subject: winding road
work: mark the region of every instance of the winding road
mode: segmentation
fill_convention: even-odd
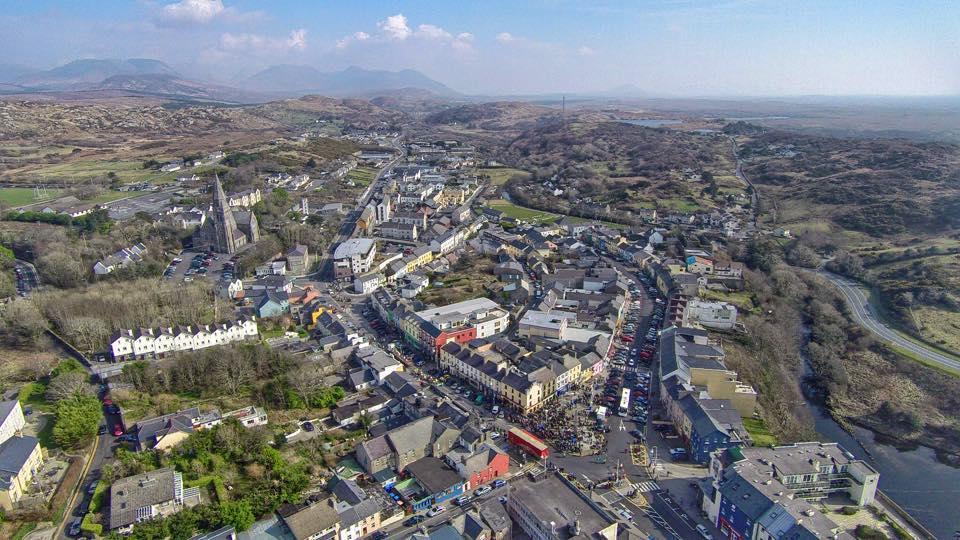
[[[856,322],[870,331],[883,341],[912,353],[928,362],[936,364],[953,371],[960,371],[960,362],[953,357],[909,339],[903,336],[882,322],[875,309],[869,302],[867,294],[856,282],[827,271],[821,270],[819,273],[833,283],[841,293],[850,308]]]

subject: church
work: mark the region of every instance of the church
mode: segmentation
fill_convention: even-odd
[[[260,236],[257,219],[252,210],[244,211],[234,210],[230,207],[218,176],[215,179],[212,207],[205,222],[197,230],[193,236],[193,245],[195,250],[208,250],[219,253],[234,254],[245,245],[257,242]]]

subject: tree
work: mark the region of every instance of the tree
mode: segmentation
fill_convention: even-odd
[[[81,284],[85,277],[84,267],[79,257],[60,251],[54,251],[37,258],[37,268],[44,281],[49,283],[59,288],[72,288]]]
[[[290,386],[298,394],[305,404],[311,402],[311,397],[315,392],[323,387],[323,383],[324,377],[321,371],[315,364],[307,362],[302,364],[288,374],[287,379]]]
[[[85,373],[79,372],[67,372],[51,379],[46,391],[45,397],[49,401],[57,402],[77,397],[90,396],[94,396],[95,392],[94,388],[89,382],[89,378]]]
[[[93,396],[83,395],[61,401],[57,404],[53,432],[53,437],[57,444],[66,448],[78,448],[92,440],[96,435],[103,416],[100,402]]]
[[[26,299],[17,299],[12,302],[8,303],[2,313],[2,319],[0,319],[0,334],[6,344],[15,347],[22,347],[34,345],[46,329],[46,321],[34,303]]]
[[[221,502],[219,512],[220,518],[224,525],[231,525],[238,531],[244,531],[250,528],[256,520],[249,502],[245,500],[233,501]]]

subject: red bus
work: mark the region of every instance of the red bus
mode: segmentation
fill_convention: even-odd
[[[543,459],[549,456],[549,449],[545,443],[536,437],[524,430],[517,428],[511,428],[508,432],[508,441],[512,444],[517,446],[540,459]]]

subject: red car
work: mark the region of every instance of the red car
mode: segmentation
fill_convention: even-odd
[[[113,435],[116,436],[120,436],[124,434],[124,431],[122,425],[118,423],[114,426],[113,431]]]
[[[103,402],[103,405],[108,407],[112,405],[113,401],[109,398],[104,398],[102,404]]]

